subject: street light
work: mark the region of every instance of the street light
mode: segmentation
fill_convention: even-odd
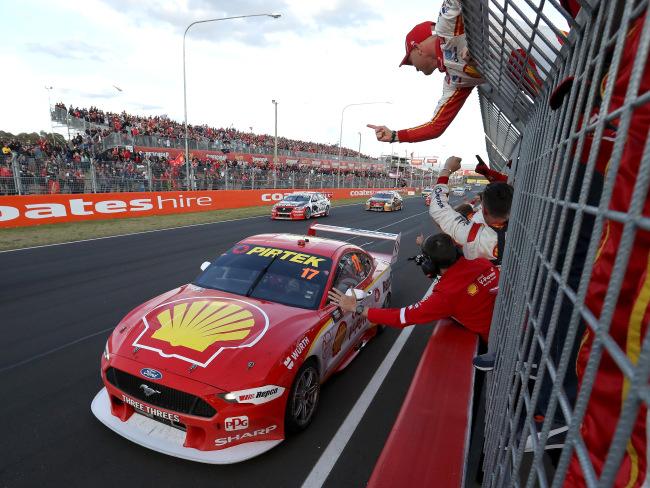
[[[53,89],[53,86],[47,86],[43,87],[48,91],[48,113],[50,121],[51,131],[51,135],[53,143],[53,145],[56,145],[56,141],[55,141],[53,128],[52,121],[51,100],[50,94],[52,89]]]
[[[277,172],[276,168],[278,161],[278,155],[277,151],[278,149],[277,126],[277,109],[278,103],[275,99],[271,101],[274,105],[275,126],[274,139],[274,156],[273,160],[274,188],[278,187],[277,186]]]
[[[359,138],[359,142],[358,155],[360,159],[361,157],[361,136],[362,136],[360,131],[358,132]]]
[[[185,141],[185,150],[186,170],[187,188],[190,189],[190,174],[189,153],[188,138],[187,115],[186,79],[186,52],[185,48],[186,42],[186,35],[191,27],[197,24],[236,19],[254,17],[271,17],[275,19],[281,17],[281,14],[271,14],[265,13],[263,14],[253,14],[218,18],[195,21],[189,24],[185,30],[183,37],[183,80],[184,102],[184,119]]]
[[[338,146],[339,146],[338,151],[338,160],[339,164],[338,173],[338,187],[340,187],[341,158],[342,148],[341,143],[342,145],[342,138],[343,124],[344,114],[346,109],[352,106],[368,105],[373,104],[391,104],[391,101],[376,101],[374,102],[365,102],[355,103],[349,104],[343,107],[341,114],[340,131],[339,141]]]

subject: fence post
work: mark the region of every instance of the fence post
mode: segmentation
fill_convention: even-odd
[[[97,193],[97,185],[95,167],[95,158],[91,156],[90,161],[90,168],[91,184],[91,188],[93,193]]]
[[[19,196],[23,194],[22,186],[22,182],[20,176],[20,168],[17,161],[17,153],[12,151],[11,161],[12,165],[12,169],[14,180],[14,185]]]

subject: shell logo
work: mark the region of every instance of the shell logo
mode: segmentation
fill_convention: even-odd
[[[204,367],[208,364],[225,349],[235,349],[252,346],[258,342],[268,329],[268,317],[259,307],[242,300],[223,297],[203,297],[184,299],[164,304],[146,314],[142,319],[145,328],[134,342],[134,346],[154,351],[164,357],[174,357]]]
[[[467,293],[471,296],[473,296],[477,294],[478,292],[478,288],[476,284],[474,282],[467,287]]]

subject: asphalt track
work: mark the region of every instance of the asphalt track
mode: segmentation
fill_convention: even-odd
[[[70,487],[139,486],[300,487],[390,349],[401,330],[391,329],[371,342],[343,373],[335,376],[323,386],[318,412],[310,428],[261,456],[240,464],[219,466],[188,462],[150,451],[120,437],[96,420],[90,410],[91,400],[101,387],[99,359],[110,331],[130,309],[153,296],[192,280],[198,274],[200,264],[226,250],[235,242],[250,235],[274,231],[303,233],[309,224],[305,222],[270,221],[266,216],[184,228],[0,253],[0,382],[5,400],[0,404],[0,487],[66,486]],[[416,326],[323,486],[340,487],[364,487],[391,429],[432,326]],[[402,233],[402,243],[393,281],[393,306],[402,306],[420,299],[430,282],[408,258],[416,253],[415,236],[437,231],[420,196],[405,200],[404,211],[392,213],[365,213],[359,204],[335,208],[322,223]],[[390,252],[390,242],[373,241],[365,248]],[[452,205],[459,203],[467,197],[451,197]],[[355,238],[353,242],[365,244],[368,238]]]

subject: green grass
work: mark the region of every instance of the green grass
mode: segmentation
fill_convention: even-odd
[[[36,246],[133,233],[151,230],[165,229],[197,224],[209,223],[242,218],[265,215],[270,215],[270,206],[257,206],[234,209],[171,215],[154,216],[124,219],[53,224],[5,229],[0,230],[0,251]],[[368,197],[363,198],[343,199],[332,201],[332,207],[345,204],[364,202]]]

